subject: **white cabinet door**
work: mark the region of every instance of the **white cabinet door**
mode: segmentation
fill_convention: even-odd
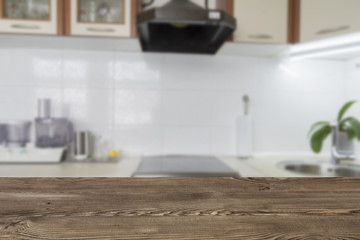
[[[353,32],[360,31],[360,0],[301,0],[300,42],[303,42],[321,39],[345,34]]]
[[[9,33],[17,33],[40,34],[56,35],[58,30],[57,28],[58,24],[58,11],[57,13],[58,0],[0,0],[0,32]]]
[[[234,0],[234,15],[237,20],[237,29],[234,35],[234,41],[241,42],[266,43],[287,43],[288,37],[288,0]]]
[[[131,0],[71,0],[70,5],[70,19],[71,17],[70,35],[94,36],[131,37]]]

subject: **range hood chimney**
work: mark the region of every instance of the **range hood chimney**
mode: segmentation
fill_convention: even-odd
[[[172,0],[161,8],[153,8],[139,13],[137,17],[137,27],[142,48],[144,52],[161,52],[184,53],[215,54],[224,43],[232,34],[236,28],[236,19],[225,12],[221,10],[212,10],[206,9],[188,0]]]

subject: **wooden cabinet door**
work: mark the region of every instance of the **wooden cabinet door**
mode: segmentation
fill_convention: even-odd
[[[360,4],[360,0],[301,0],[301,10],[300,33],[300,41],[303,42],[321,39],[345,34],[355,32],[360,30],[360,13],[359,15]]]
[[[133,8],[135,0],[69,0],[67,5],[69,5],[67,8],[69,21],[68,28],[68,35],[87,36],[96,36],[119,37],[130,37],[134,28],[135,22],[134,20],[136,12]]]
[[[0,32],[7,33],[17,33],[40,34],[45,34],[54,35],[62,33],[62,25],[61,12],[62,0],[0,0]]]
[[[264,43],[287,43],[288,39],[288,0],[234,0],[234,15],[237,20],[237,29],[234,35],[234,41],[239,42]]]

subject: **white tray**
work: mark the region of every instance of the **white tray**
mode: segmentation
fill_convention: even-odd
[[[0,163],[59,163],[62,159],[65,149],[65,148],[42,149],[30,147],[24,148],[10,148],[0,147]]]

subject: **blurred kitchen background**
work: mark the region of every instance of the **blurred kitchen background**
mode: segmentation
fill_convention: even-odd
[[[103,36],[101,31],[85,34],[81,28],[81,21],[91,21],[91,16],[78,20],[75,27],[65,28],[76,20],[72,19],[62,27],[63,31],[60,35],[58,30],[38,34],[36,28],[16,28],[8,30],[6,24],[14,25],[14,20],[8,21],[2,14],[0,20],[0,55],[0,122],[26,120],[33,121],[37,116],[38,99],[52,99],[52,117],[65,118],[73,123],[74,131],[87,131],[92,134],[92,158],[106,157],[109,152],[116,151],[119,159],[174,155],[238,157],[237,118],[245,114],[244,96],[248,96],[248,114],[252,116],[251,140],[252,144],[251,156],[259,159],[275,156],[290,156],[294,158],[301,156],[317,157],[311,151],[308,135],[311,124],[321,120],[336,120],[338,110],[347,101],[360,99],[360,48],[333,54],[321,54],[302,59],[292,59],[293,46],[288,39],[290,11],[297,13],[291,6],[299,1],[275,0],[258,1],[253,5],[247,0],[240,0],[241,4],[233,6],[233,14],[237,21],[237,28],[233,40],[225,43],[216,55],[209,55],[189,53],[143,52],[137,38],[132,37],[130,30],[134,4],[139,9],[140,2],[123,1],[125,21],[129,21],[128,31],[121,30],[118,36]],[[318,0],[302,0],[303,8],[301,18],[313,18],[314,11],[323,12],[321,23],[302,20],[299,40],[301,46],[314,42],[320,45],[312,53],[329,43],[332,50],[343,44],[342,38],[360,44],[359,27],[350,27],[311,38],[307,27],[331,28],[359,23],[359,16],[351,15],[353,9],[359,9],[359,1],[343,0],[322,1]],[[261,34],[266,30],[276,37],[247,39],[240,34],[254,29],[254,34]],[[72,17],[75,0],[66,1],[69,6],[61,6],[64,17]],[[324,144],[322,155],[330,159],[331,137]],[[360,104],[355,104],[347,113],[352,116],[360,116]],[[0,11],[4,11],[7,2],[14,4],[25,1],[3,1]],[[210,0],[210,8],[215,8],[228,1],[222,0],[220,4]],[[156,1],[154,6],[146,6],[146,10],[162,5],[165,1]],[[57,0],[49,7],[56,16]],[[251,17],[241,17],[245,10],[254,12]],[[112,1],[86,1],[96,4],[106,3],[112,5]],[[26,19],[16,24],[36,24]],[[345,7],[333,12],[339,4]],[[331,18],[327,27],[322,23]],[[259,11],[258,5],[268,9]],[[328,8],[320,9],[325,3]],[[32,132],[32,141],[36,138]],[[312,7],[310,2],[317,2]]]
[[[332,60],[306,60],[290,62],[264,57],[233,56],[220,53],[214,56],[144,53],[128,50],[138,44],[136,40],[113,40],[72,38],[68,39],[48,37],[1,36],[0,63],[1,68],[0,75],[0,111],[2,120],[15,119],[33,119],[37,113],[37,98],[49,98],[53,100],[53,116],[66,117],[74,122],[76,129],[88,130],[112,143],[126,155],[135,156],[143,154],[180,154],[235,155],[236,138],[235,123],[236,117],[244,113],[243,96],[247,94],[250,98],[250,110],[254,120],[254,154],[281,153],[309,153],[311,150],[307,140],[307,134],[311,125],[318,120],[336,118],[337,111],[346,100],[360,99],[360,59]],[[227,48],[237,48],[236,44],[229,42]],[[353,107],[353,113],[359,112],[360,108]],[[29,40],[34,40],[34,44],[29,44]],[[330,143],[324,146],[330,148]]]

